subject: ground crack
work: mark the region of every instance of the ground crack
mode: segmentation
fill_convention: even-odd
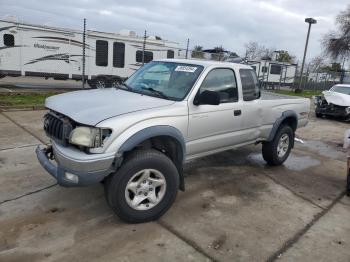
[[[40,192],[53,187],[59,184],[56,183],[51,185],[50,185],[46,187],[38,189],[39,190],[32,191],[27,193],[11,199],[7,199],[0,202],[0,206],[1,205],[8,202],[14,201],[27,196]]]
[[[275,261],[280,258],[282,254],[283,254],[288,250],[297,242],[298,242],[301,237],[304,236],[307,231],[316,223],[326,214],[333,208],[335,204],[337,204],[345,195],[346,193],[345,189],[337,198],[333,200],[333,201],[328,207],[324,209],[313,218],[305,227],[300,230],[291,238],[286,241],[279,250],[270,256],[267,260],[269,262]]]

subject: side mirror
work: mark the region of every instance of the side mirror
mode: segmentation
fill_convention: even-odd
[[[199,94],[198,93],[194,101],[194,104],[197,105],[219,105],[220,103],[220,97],[218,92],[210,91],[206,90]]]

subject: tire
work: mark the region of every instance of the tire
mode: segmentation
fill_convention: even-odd
[[[124,161],[124,163],[117,172],[113,174],[106,180],[105,187],[105,195],[108,203],[119,218],[128,223],[141,223],[155,220],[162,216],[171,206],[175,200],[179,186],[179,175],[177,169],[172,161],[166,155],[156,150],[151,149],[147,150],[138,150],[130,154]],[[147,179],[147,172],[149,175]]]
[[[262,154],[264,159],[269,165],[276,166],[280,165],[287,159],[294,144],[294,133],[293,129],[289,126],[288,125],[284,125],[280,127],[272,141],[263,143],[262,150]],[[283,142],[282,144],[280,144],[282,139],[284,141],[288,140],[288,143],[283,146]],[[282,145],[283,150],[278,146]],[[285,138],[288,137],[288,139]]]
[[[105,78],[102,78],[100,77],[92,80],[88,80],[88,83],[91,88],[98,89],[103,89],[107,87],[107,82]]]
[[[322,118],[324,116],[320,113],[315,112],[316,117],[318,118]]]
[[[115,88],[119,86],[119,84],[123,81],[119,78],[113,78],[109,81],[111,82],[107,85],[110,87]]]

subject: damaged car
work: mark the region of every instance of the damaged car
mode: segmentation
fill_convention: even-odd
[[[315,100],[316,110],[315,108],[316,117],[331,116],[341,118],[346,120],[350,120],[350,84],[336,84],[328,91],[322,91],[323,96],[315,96]]]

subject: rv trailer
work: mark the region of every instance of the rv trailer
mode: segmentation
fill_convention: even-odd
[[[284,85],[289,85],[293,84],[296,74],[297,64],[282,62],[275,61],[271,60],[261,60],[259,61],[247,61],[246,64],[250,65],[255,71],[260,81],[264,82],[267,85],[274,85],[278,84],[283,86]]]
[[[33,76],[58,79],[65,79],[82,80],[84,59],[82,53],[85,46],[85,79],[92,88],[101,88],[114,85],[128,77],[142,65],[154,59],[167,58],[179,58],[181,52],[177,43],[160,39],[159,37],[150,36],[146,38],[144,50],[143,48],[144,38],[136,35],[134,31],[123,30],[119,33],[110,33],[87,30],[84,47],[83,38],[83,31],[22,23],[0,20],[0,77],[11,76]]]

